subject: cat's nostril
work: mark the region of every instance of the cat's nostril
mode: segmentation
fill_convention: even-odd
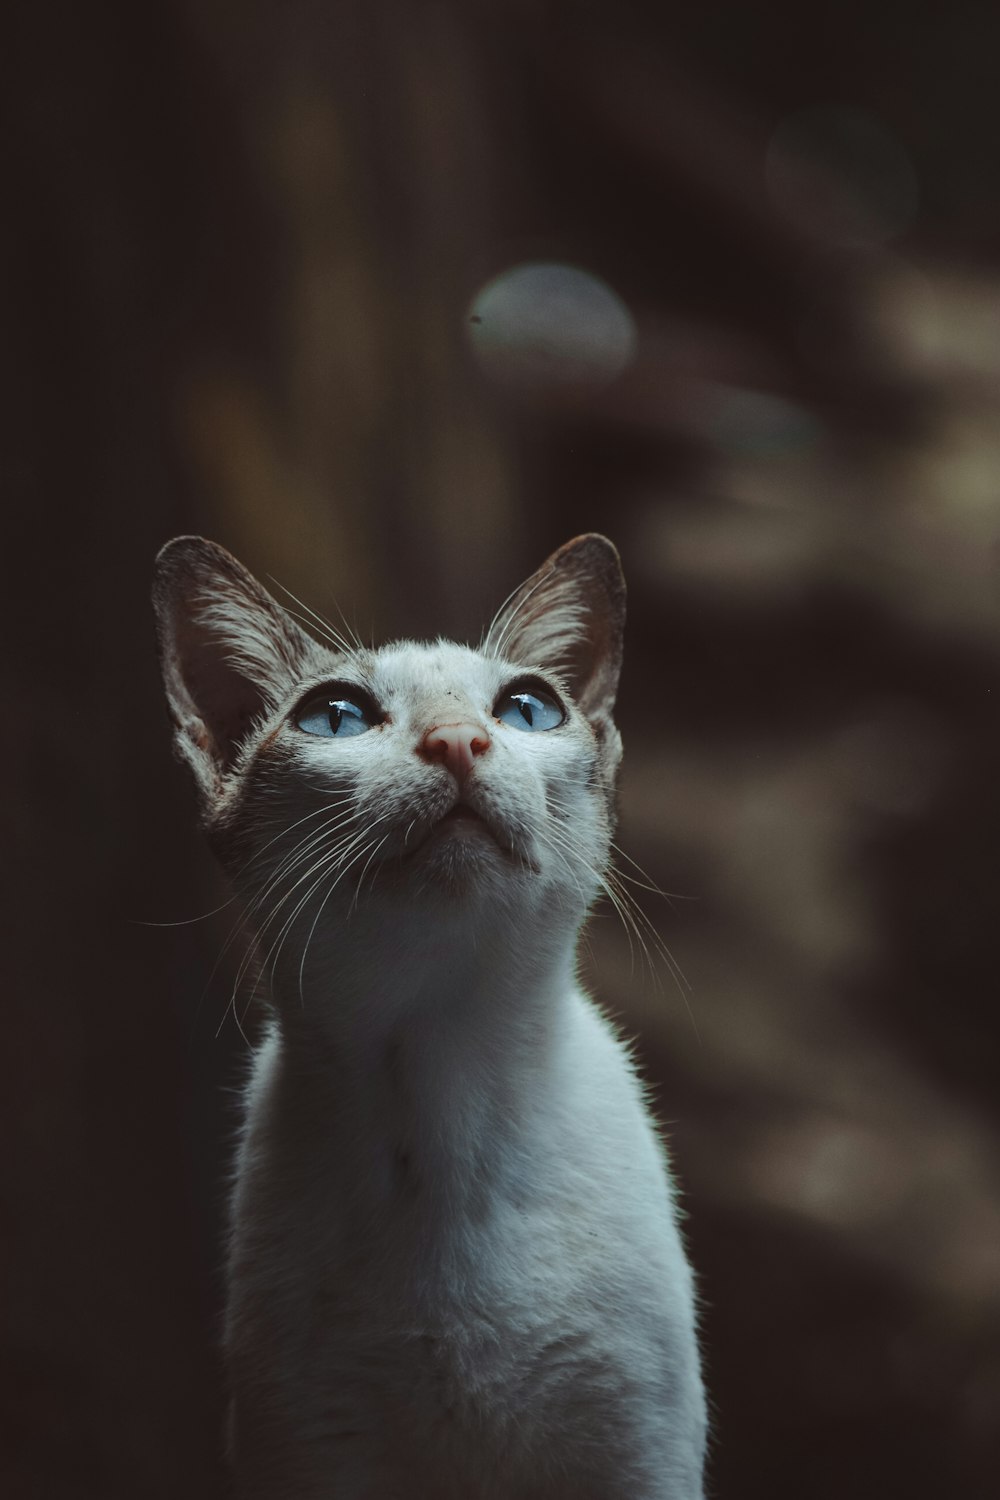
[[[434,726],[426,732],[418,747],[418,751],[426,760],[444,764],[460,782],[469,774],[476,759],[489,749],[491,742],[490,737],[484,726],[470,723],[457,723]]]

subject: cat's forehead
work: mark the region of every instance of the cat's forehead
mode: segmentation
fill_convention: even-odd
[[[386,698],[402,694],[421,698],[442,694],[462,696],[474,700],[494,692],[510,673],[510,665],[453,641],[440,640],[433,642],[395,642],[378,649],[369,660],[373,688]]]

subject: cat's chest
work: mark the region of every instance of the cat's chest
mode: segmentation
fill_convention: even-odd
[[[565,1332],[582,1288],[592,1278],[599,1245],[583,1204],[540,1153],[535,1172],[519,1157],[489,1171],[455,1170],[448,1182],[430,1181],[419,1151],[405,1169],[380,1150],[360,1173],[331,1172],[323,1182],[314,1162],[312,1181],[283,1169],[272,1140],[242,1181],[247,1201],[237,1219],[231,1277],[233,1327],[251,1340],[283,1345],[295,1364],[309,1368],[322,1387],[361,1366],[377,1374],[382,1390],[405,1371],[405,1388],[443,1394],[453,1387],[470,1399],[480,1390],[485,1401]]]
[[[403,1306],[391,1295],[386,1304],[365,1304],[341,1286],[316,1299],[308,1344],[301,1352],[301,1388],[315,1404],[318,1418],[353,1431],[356,1424],[397,1433],[400,1443],[417,1454],[448,1454],[451,1462],[471,1453],[490,1470],[520,1434],[558,1427],[567,1386],[582,1400],[602,1387],[610,1357],[592,1323],[582,1324],[564,1300],[503,1296],[498,1281],[490,1286],[437,1286],[417,1304]]]
[[[243,1263],[250,1279],[293,1286],[301,1303],[299,1327],[325,1329],[328,1337],[341,1348],[381,1341],[417,1361],[434,1353],[433,1368],[481,1368],[490,1350],[502,1351],[551,1319],[558,1320],[587,1267],[588,1234],[567,1226],[560,1195],[553,1198],[550,1183],[517,1181],[515,1187],[494,1181],[486,1188],[461,1181],[454,1191],[459,1203],[449,1203],[437,1184],[434,1190],[384,1185],[376,1213],[337,1193],[315,1195],[310,1203],[291,1203],[254,1237],[255,1245]]]

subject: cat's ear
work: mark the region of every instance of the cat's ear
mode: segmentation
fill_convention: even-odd
[[[612,717],[622,658],[626,590],[619,555],[611,541],[598,534],[583,534],[564,544],[520,587],[495,618],[485,642],[486,649],[522,664],[554,670],[568,683],[575,700],[602,739],[613,732]]]
[[[178,754],[193,770],[199,792],[209,809],[216,802],[247,731],[260,716],[275,705],[318,648],[234,556],[219,545],[198,537],[181,537],[167,543],[156,558],[153,593],[160,658]]]

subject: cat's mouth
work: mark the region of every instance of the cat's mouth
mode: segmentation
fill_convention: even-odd
[[[435,845],[454,839],[471,842],[488,841],[507,858],[514,858],[515,852],[509,839],[505,839],[490,819],[468,803],[459,799],[444,813],[430,822],[422,832],[414,847],[410,849],[407,858]]]
[[[438,821],[437,827],[450,822],[478,823],[491,832],[486,821],[480,813],[466,803],[459,801],[454,804]]]
[[[474,836],[479,832],[490,838],[500,847],[500,841],[495,830],[487,819],[468,803],[459,800],[446,812],[432,824],[422,842],[440,836],[459,835],[468,834]]]

